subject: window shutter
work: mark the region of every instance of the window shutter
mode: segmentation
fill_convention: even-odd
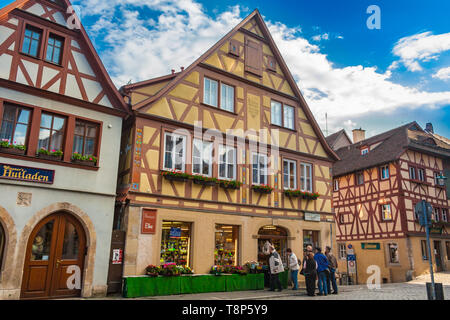
[[[263,61],[262,48],[262,44],[258,42],[250,40],[251,39],[246,39],[245,52],[245,71],[255,74],[255,75],[262,76],[262,65]]]

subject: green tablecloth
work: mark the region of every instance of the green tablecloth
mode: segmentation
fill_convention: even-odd
[[[125,277],[124,281],[123,296],[129,298],[149,296],[155,296],[179,294],[201,293],[208,292],[241,291],[248,290],[260,290],[264,289],[264,274],[249,274],[247,275],[219,275],[221,276],[209,275],[181,276],[173,277],[150,277],[146,276],[136,277]]]
[[[288,287],[289,270],[285,270],[285,271],[279,274],[279,278],[283,289],[287,289]]]

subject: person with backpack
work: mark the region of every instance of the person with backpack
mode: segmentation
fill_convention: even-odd
[[[291,276],[292,282],[293,282],[293,286],[292,290],[297,290],[298,288],[298,277],[299,267],[298,260],[296,256],[289,247],[286,251],[288,255],[289,261],[289,268]]]
[[[316,250],[316,254],[314,255],[314,259],[317,263],[318,267],[317,266],[318,280],[319,295],[325,295],[325,297],[328,293],[327,279],[329,272],[328,265],[329,267],[329,262],[326,256],[321,252],[321,248],[317,246]]]

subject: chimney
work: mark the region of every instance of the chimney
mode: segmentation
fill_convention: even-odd
[[[184,66],[180,67],[181,71],[184,71],[184,67],[182,67]]]
[[[365,130],[361,129],[356,129],[352,130],[353,134],[353,143],[357,143],[361,141],[365,140]]]
[[[425,131],[429,133],[434,133],[434,131],[432,123],[426,123],[426,126]]]

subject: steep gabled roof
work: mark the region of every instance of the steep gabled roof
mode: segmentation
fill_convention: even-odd
[[[283,58],[258,10],[256,9],[237,25],[213,46],[203,54],[187,68],[181,72],[167,85],[155,95],[138,103],[131,108],[141,113],[146,111],[154,101],[155,102],[169,92],[185,77],[196,67],[216,50],[221,47],[224,43],[243,27],[252,19],[254,18],[259,26],[264,37],[279,63],[280,68],[285,75],[288,83],[293,90],[296,98],[298,98],[301,106],[315,133],[322,145],[324,149],[332,159],[337,160],[339,159],[337,155],[330,147],[327,143],[323,134],[311,111],[308,106],[295,81]]]
[[[348,136],[345,130],[346,129],[341,129],[341,130],[337,132],[326,137],[326,140],[327,142],[334,151],[335,149],[335,145],[339,140],[342,136],[343,137],[347,140],[349,144],[352,144],[352,141]]]
[[[130,112],[125,103],[122,96],[121,96],[116,87],[112,81],[91,41],[84,28],[82,24],[80,24],[80,29],[78,30],[80,34],[82,39],[89,50],[89,52],[95,63],[95,67],[99,70],[103,81],[108,87],[112,96],[115,100],[112,104],[115,108],[126,113],[130,113]],[[29,0],[17,0],[12,3],[6,6],[0,10],[0,19],[1,19],[15,9],[21,9],[26,5]],[[66,7],[71,7],[72,5],[69,0],[60,0]],[[75,12],[73,14],[77,15]]]

